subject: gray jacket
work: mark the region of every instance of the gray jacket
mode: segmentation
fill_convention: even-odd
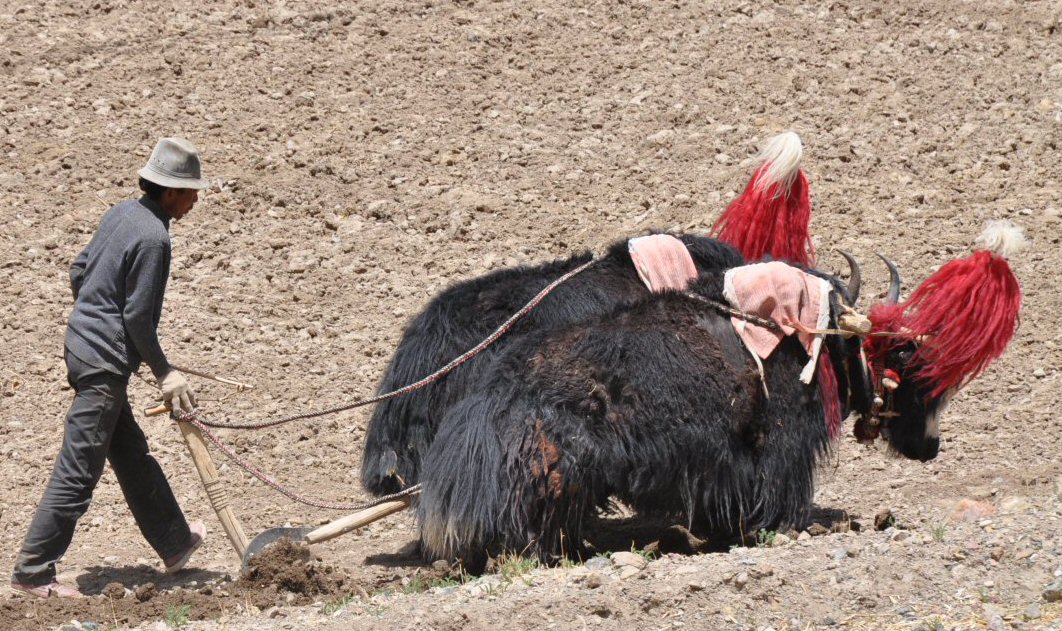
[[[171,368],[156,336],[172,257],[169,230],[170,219],[156,202],[145,197],[139,200],[122,202],[105,212],[97,231],[87,246],[74,261],[70,271],[70,278],[75,304],[69,319],[65,342],[67,350],[85,363],[119,374],[127,375],[136,370],[143,360],[160,380]]]

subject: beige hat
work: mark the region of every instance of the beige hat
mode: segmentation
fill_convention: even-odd
[[[137,174],[144,179],[164,187],[182,189],[205,189],[210,187],[209,181],[201,176],[200,160],[195,146],[190,142],[181,138],[162,138],[155,146],[147,163]]]

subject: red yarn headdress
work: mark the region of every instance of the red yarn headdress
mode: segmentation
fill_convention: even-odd
[[[920,285],[906,303],[874,306],[869,313],[874,332],[885,331],[903,333],[900,337],[872,337],[868,339],[867,349],[872,361],[884,357],[896,343],[921,339],[914,361],[922,366],[915,375],[932,386],[932,398],[963,386],[982,372],[991,362],[1002,354],[1017,328],[1022,296],[1020,286],[1005,257],[1024,246],[1022,229],[1007,221],[991,222],[978,241],[985,246],[970,256],[947,263]]]
[[[761,261],[767,255],[775,259],[810,267],[815,265],[815,252],[809,236],[809,227],[811,208],[808,181],[800,167],[803,149],[799,138],[794,132],[787,132],[771,139],[760,154],[761,163],[743,193],[732,202],[712,227],[711,235],[736,247],[749,262]]]

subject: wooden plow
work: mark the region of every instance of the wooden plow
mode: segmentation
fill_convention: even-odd
[[[298,543],[314,544],[330,540],[363,527],[410,506],[413,493],[394,500],[384,500],[315,528],[305,527],[276,527],[267,529],[250,540],[229,502],[228,494],[219,477],[217,469],[209,452],[206,441],[200,429],[189,421],[177,420],[180,431],[207,495],[209,501],[238,557],[243,565],[273,543],[286,538]],[[161,405],[144,410],[145,416],[154,416],[172,411],[170,405]]]

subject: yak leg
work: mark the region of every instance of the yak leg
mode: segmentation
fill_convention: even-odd
[[[505,396],[488,397],[476,394],[458,403],[443,417],[438,434],[425,459],[422,492],[418,510],[422,548],[431,558],[461,559],[469,570],[482,568],[488,556],[504,552],[535,555],[545,563],[555,563],[563,557],[576,558],[583,552],[582,529],[586,516],[595,507],[584,490],[592,487],[576,473],[573,459],[545,432],[542,415],[533,413],[524,404],[508,402]]]
[[[438,435],[426,454],[423,465],[422,490],[418,511],[422,549],[430,558],[461,559],[470,571],[484,566],[489,547],[499,539],[503,516],[506,512],[502,488],[503,451],[492,416],[493,402],[486,397],[474,396],[460,402],[448,411],[441,421]]]

